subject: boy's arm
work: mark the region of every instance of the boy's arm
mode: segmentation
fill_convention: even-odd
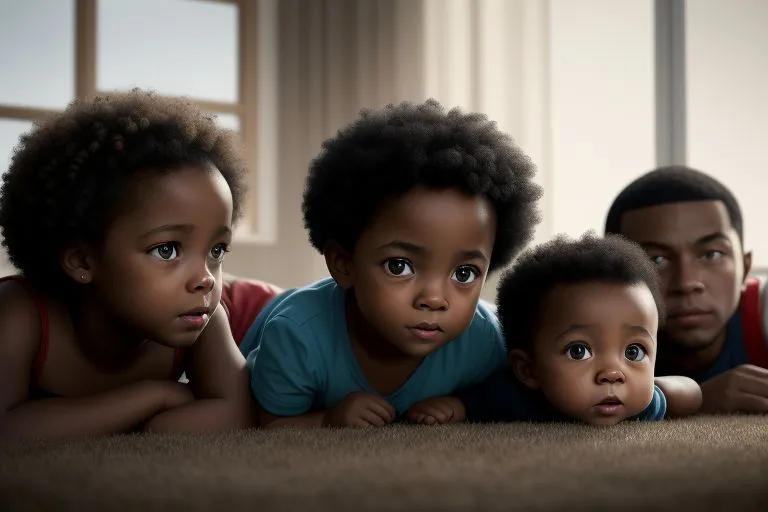
[[[260,324],[256,330],[255,337],[242,344],[254,347],[247,355],[246,364],[250,373],[250,392],[256,402],[259,424],[263,427],[288,427],[309,428],[322,426],[325,411],[310,412],[316,396],[319,379],[319,356],[313,344],[317,342],[314,333],[304,331],[287,317],[260,317],[255,321]]]
[[[34,438],[79,437],[120,433],[132,430],[156,414],[169,407],[174,407],[192,400],[192,394],[183,385],[173,382],[145,381],[89,396],[73,398],[51,398],[28,401],[32,364],[39,348],[41,332],[37,310],[26,292],[15,284],[3,286],[0,310],[0,438]]]
[[[394,421],[396,410],[380,396],[361,391],[353,391],[328,409],[317,411],[316,397],[321,394],[327,378],[334,378],[333,372],[325,372],[324,361],[317,347],[324,341],[318,338],[318,334],[304,325],[298,325],[288,318],[277,316],[264,321],[257,330],[255,348],[248,354],[247,364],[251,374],[251,391],[258,405],[260,425],[266,428],[290,427],[299,428],[314,428],[328,426],[345,426],[360,427],[381,426]]]
[[[214,312],[206,328],[192,347],[187,375],[193,392],[197,399],[183,406],[165,411],[151,419],[145,426],[146,430],[156,432],[210,432],[243,428],[255,426],[256,421],[254,403],[249,392],[249,377],[244,358],[235,343],[230,330],[225,311],[219,306]]]
[[[670,418],[689,416],[698,412],[702,404],[702,394],[700,386],[691,378],[679,376],[664,376],[655,378],[655,384],[661,389],[665,396],[667,403],[667,409],[666,416]]]

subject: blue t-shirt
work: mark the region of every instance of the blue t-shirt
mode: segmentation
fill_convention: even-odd
[[[293,416],[330,408],[354,391],[363,391],[378,394],[368,382],[353,353],[346,325],[345,292],[330,277],[304,287],[285,291],[271,301],[257,317],[240,345],[251,374],[251,389],[255,398],[266,411],[276,416]],[[505,345],[497,318],[489,304],[480,301],[469,327],[456,338],[426,357],[406,382],[392,394],[384,397],[396,410],[399,416],[415,403],[428,398],[448,395],[479,382],[506,364]]]
[[[504,369],[495,373],[481,383],[456,394],[465,405],[468,422],[510,422],[525,421],[544,422],[573,420],[551,406],[540,392],[529,389],[516,378],[511,370]],[[652,400],[648,407],[641,413],[628,419],[651,421],[658,421],[664,419],[667,406],[665,395],[658,386],[654,386],[654,392]]]

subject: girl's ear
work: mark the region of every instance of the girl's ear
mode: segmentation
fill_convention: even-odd
[[[535,366],[531,356],[524,351],[519,349],[512,349],[509,354],[509,364],[514,373],[519,380],[530,389],[537,389],[539,386],[535,373]]]
[[[91,250],[84,246],[74,246],[68,248],[63,251],[60,259],[61,266],[65,273],[71,277],[76,282],[85,284],[90,283],[93,277],[95,259]]]
[[[329,241],[324,249],[323,253],[329,273],[339,286],[345,290],[352,288],[353,284],[353,262],[350,254],[335,241]]]

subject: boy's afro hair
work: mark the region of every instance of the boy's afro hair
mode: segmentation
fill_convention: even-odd
[[[458,109],[447,111],[436,100],[429,100],[422,104],[403,103],[391,104],[380,110],[363,110],[359,118],[323,143],[320,155],[311,163],[303,200],[304,219],[311,243],[321,254],[331,239],[351,253],[360,234],[386,202],[402,195],[417,186],[439,189],[453,188],[486,198],[495,209],[497,225],[495,242],[489,270],[503,266],[532,239],[534,228],[540,219],[537,203],[542,194],[541,187],[533,181],[536,170],[532,162],[497,125],[481,113],[464,113]]]
[[[741,209],[733,193],[719,181],[700,171],[682,166],[668,166],[651,171],[639,177],[624,188],[616,198],[610,208],[607,216],[605,228],[606,234],[621,234],[621,224],[623,215],[632,210],[665,204],[696,201],[719,200],[725,205],[732,225],[743,244],[743,226]]]
[[[572,240],[562,235],[522,253],[511,267],[504,272],[498,284],[496,301],[500,323],[510,350],[516,348],[529,350],[542,321],[541,314],[544,303],[553,289],[559,285],[598,282],[632,285],[645,284],[653,295],[661,325],[665,316],[665,307],[660,288],[658,272],[643,249],[638,245],[618,235],[610,235],[604,238],[597,237],[594,233],[587,233],[580,239]]]
[[[38,289],[55,293],[62,291],[71,281],[62,270],[59,259],[67,244],[82,241],[99,245],[116,216],[127,206],[127,191],[138,174],[167,173],[187,165],[214,166],[221,172],[232,192],[235,220],[239,215],[245,189],[243,181],[245,170],[233,132],[219,128],[213,117],[202,113],[191,101],[164,97],[134,88],[134,91],[75,100],[62,112],[43,122],[37,122],[31,131],[21,136],[0,188],[0,224],[4,246],[12,264]]]

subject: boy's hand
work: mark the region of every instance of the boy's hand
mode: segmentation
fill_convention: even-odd
[[[360,428],[371,427],[380,427],[390,423],[395,419],[396,412],[393,406],[380,397],[366,392],[352,392],[334,407],[326,411],[323,420],[323,426],[352,427]]]
[[[406,412],[406,418],[418,424],[430,425],[437,424],[457,423],[465,420],[466,416],[466,410],[463,403],[458,398],[449,396],[443,396],[426,399],[415,404]]]

